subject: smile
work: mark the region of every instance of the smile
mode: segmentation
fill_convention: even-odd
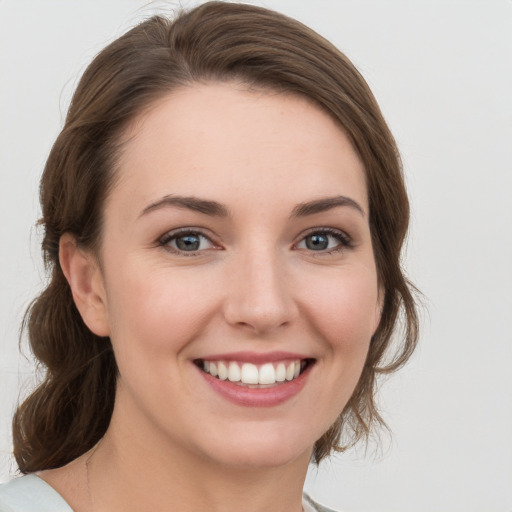
[[[229,381],[245,387],[260,388],[260,389],[277,385],[292,381],[296,379],[304,372],[307,367],[313,363],[314,359],[303,359],[276,361],[257,364],[246,362],[218,360],[214,361],[199,359],[193,362],[204,372],[221,381]]]

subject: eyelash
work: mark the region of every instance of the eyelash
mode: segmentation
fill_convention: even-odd
[[[316,235],[325,236],[334,238],[339,244],[332,248],[327,250],[316,251],[306,248],[305,250],[316,256],[334,254],[353,247],[352,239],[343,231],[331,228],[316,228],[311,230],[302,237],[297,244],[294,244],[295,247],[306,240],[309,236]],[[175,241],[181,237],[192,236],[208,240],[212,244],[213,248],[218,248],[212,240],[206,235],[200,231],[188,228],[183,228],[176,231],[172,231],[166,234],[158,240],[158,245],[175,254],[186,257],[199,255],[206,249],[190,251],[186,251],[170,246],[170,242]]]
[[[158,244],[163,247],[170,252],[178,255],[187,257],[200,255],[204,250],[186,251],[176,248],[169,246],[170,242],[177,240],[179,238],[187,236],[194,236],[199,238],[208,240],[215,248],[215,243],[211,241],[210,237],[201,232],[201,231],[188,228],[183,228],[178,230],[169,232],[159,239]]]
[[[317,251],[305,249],[315,256],[318,256],[334,254],[353,247],[352,239],[344,232],[340,230],[332,228],[314,228],[307,233],[300,239],[299,243],[301,243],[311,236],[316,235],[325,236],[334,238],[339,244],[328,250]]]

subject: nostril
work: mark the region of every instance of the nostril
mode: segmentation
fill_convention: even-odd
[[[244,285],[238,285],[238,288],[227,294],[223,310],[225,320],[233,327],[261,334],[283,328],[292,324],[298,316],[298,306],[285,288],[269,282],[265,276],[261,276],[258,280],[255,276],[240,280]]]

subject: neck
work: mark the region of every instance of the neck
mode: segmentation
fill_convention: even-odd
[[[92,509],[99,512],[105,510],[126,512],[144,510],[164,511],[177,510],[188,512],[208,510],[212,512],[227,512],[243,510],[247,512],[261,512],[270,510],[278,512],[301,512],[302,490],[311,454],[310,449],[288,463],[277,466],[259,466],[221,463],[196,453],[184,446],[170,443],[165,435],[148,431],[139,424],[128,432],[122,427],[130,424],[120,419],[115,410],[111,424],[105,436],[87,458],[88,485]]]

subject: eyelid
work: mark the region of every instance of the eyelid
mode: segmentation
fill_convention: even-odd
[[[174,229],[167,232],[157,239],[157,245],[162,247],[169,252],[183,256],[197,256],[212,249],[219,250],[223,248],[217,243],[212,235],[208,233],[202,228],[188,226]],[[353,248],[354,244],[352,238],[343,230],[336,228],[319,226],[311,228],[302,233],[298,239],[292,246],[299,250],[303,250],[314,255],[319,256],[344,251],[342,250]],[[200,236],[206,239],[211,243],[213,247],[206,249],[201,249],[193,251],[184,251],[170,246],[169,242],[176,238],[187,234]],[[307,237],[314,234],[327,235],[335,238],[340,242],[336,247],[329,249],[317,251],[296,247]]]
[[[222,248],[215,242],[210,234],[205,233],[205,229],[194,227],[179,227],[181,228],[174,229],[167,232],[157,239],[157,245],[174,254],[182,256],[196,256],[200,255],[206,251],[213,249],[218,250]],[[172,240],[184,235],[195,235],[207,239],[213,247],[206,249],[201,249],[193,251],[184,251],[170,246],[169,244]]]
[[[316,227],[309,229],[305,232],[301,234],[299,240],[293,245],[296,247],[308,237],[314,234],[318,234],[331,236],[337,239],[339,243],[336,247],[320,251],[315,251],[308,249],[299,248],[299,250],[304,250],[316,256],[318,256],[340,252],[346,249],[350,249],[354,247],[353,239],[344,231],[340,229],[329,227]]]

